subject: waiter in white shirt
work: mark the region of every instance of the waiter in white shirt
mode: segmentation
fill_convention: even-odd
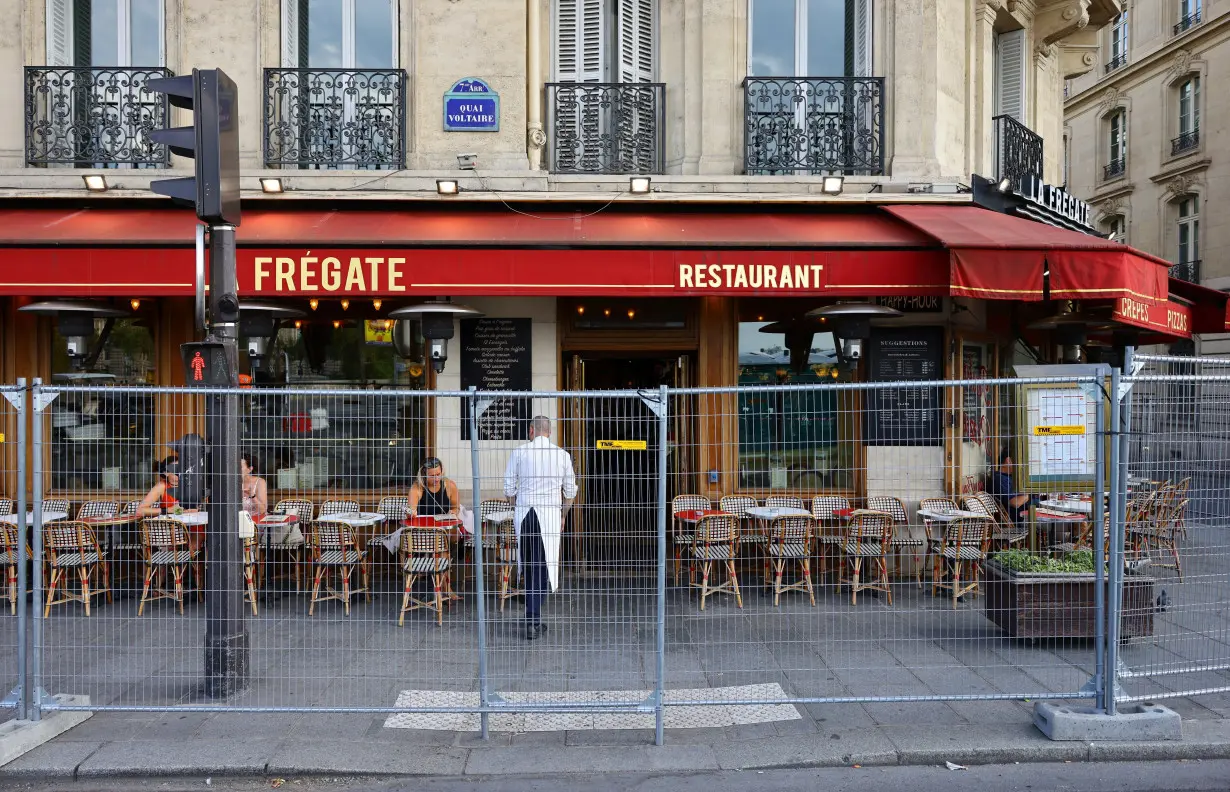
[[[505,496],[513,502],[522,572],[525,582],[526,624],[526,640],[535,640],[548,630],[541,620],[541,607],[549,586],[552,591],[558,588],[560,546],[563,522],[571,507],[577,491],[573,462],[570,454],[552,442],[550,420],[542,415],[532,419],[529,431],[529,442],[516,448],[509,459],[504,484]]]

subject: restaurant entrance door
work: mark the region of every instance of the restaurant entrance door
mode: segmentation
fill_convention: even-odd
[[[656,550],[660,436],[659,419],[644,399],[626,392],[643,390],[647,396],[656,395],[661,386],[684,387],[692,364],[688,355],[607,352],[569,355],[567,389],[575,391],[620,391],[624,393],[605,397],[598,394],[573,399],[565,439],[578,465],[578,505],[572,520],[572,557],[581,569],[613,568],[623,563],[653,560]],[[682,455],[674,452],[676,429],[672,418],[668,438],[668,474],[672,480],[679,471]]]

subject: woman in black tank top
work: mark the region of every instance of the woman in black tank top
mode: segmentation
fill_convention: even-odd
[[[458,515],[460,500],[456,484],[451,480],[445,477],[441,461],[435,457],[428,457],[420,468],[417,479],[411,488],[409,496],[409,509],[411,516],[433,516],[449,514]]]

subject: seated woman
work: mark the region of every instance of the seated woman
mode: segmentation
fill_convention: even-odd
[[[268,504],[267,483],[263,478],[257,475],[257,464],[256,457],[250,453],[242,453],[240,463],[240,467],[242,475],[242,487],[243,509],[256,521],[268,511]]]
[[[143,517],[161,516],[170,513],[179,507],[179,502],[173,493],[179,485],[178,462],[176,457],[172,456],[160,461],[158,467],[159,480],[151,489],[138,506],[137,513]],[[189,542],[192,549],[197,549],[204,539],[204,525],[190,525],[189,530]],[[183,509],[182,513],[193,513],[197,509]]]
[[[426,517],[451,514],[455,517],[460,517],[461,501],[456,483],[445,477],[442,462],[437,457],[428,457],[421,466],[416,481],[410,488],[408,511],[410,517]],[[456,535],[458,529],[454,529],[450,532]]]

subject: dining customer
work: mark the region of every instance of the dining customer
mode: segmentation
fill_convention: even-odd
[[[242,486],[243,510],[249,514],[255,521],[268,511],[268,503],[267,484],[264,478],[257,475],[257,458],[251,453],[243,453],[240,458],[240,467],[242,475]]]
[[[461,501],[456,483],[445,476],[443,465],[440,459],[433,456],[425,459],[410,490],[408,500],[408,517],[423,517],[449,515],[458,516],[461,505]]]
[[[153,517],[176,513],[195,513],[198,509],[182,508],[177,497],[180,480],[178,458],[170,455],[159,462],[158,469],[158,480],[138,506],[137,513],[143,517]],[[188,535],[189,545],[192,550],[198,549],[204,540],[204,525],[188,525]]]
[[[525,584],[525,638],[533,641],[548,631],[541,619],[541,609],[547,593],[558,589],[560,545],[563,525],[577,492],[573,461],[569,453],[552,442],[550,420],[543,415],[532,418],[528,433],[529,441],[512,451],[506,470],[503,494],[513,503],[521,569]]]

